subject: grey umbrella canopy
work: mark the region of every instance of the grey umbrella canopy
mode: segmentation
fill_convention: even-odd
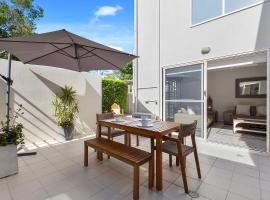
[[[136,56],[126,53],[117,50],[92,41],[69,32],[65,30],[61,30],[52,32],[23,37],[17,37],[4,39],[0,39],[0,49],[5,50],[19,58],[24,64],[29,64],[44,65],[68,69],[76,71],[104,70],[113,69],[122,69],[126,63],[136,58]]]
[[[118,69],[122,69],[126,63],[137,57],[133,55],[126,53],[117,50],[76,35],[65,30],[60,30],[52,32],[23,37],[19,37],[0,39],[0,49],[9,52],[9,63],[8,75],[7,77],[0,75],[3,79],[7,81],[7,124],[9,127],[9,113],[10,91],[10,87],[12,83],[11,76],[11,55],[14,55],[18,58],[25,64],[45,65],[77,71],[81,71]]]

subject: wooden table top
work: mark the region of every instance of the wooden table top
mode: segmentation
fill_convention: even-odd
[[[148,123],[154,125],[151,127],[143,127],[139,126],[141,123],[138,118],[124,117],[122,122],[116,122],[113,118],[111,119],[101,120],[96,124],[103,126],[104,126],[121,129],[131,133],[148,137],[161,137],[170,133],[174,131],[178,131],[180,126],[180,123],[162,121],[152,120],[152,121]]]

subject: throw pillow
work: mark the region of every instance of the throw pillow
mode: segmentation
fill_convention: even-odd
[[[192,108],[190,107],[188,107],[187,110],[188,114],[191,115],[195,115],[196,114]]]
[[[250,116],[250,105],[242,105],[238,104],[236,107],[236,114],[239,115],[243,115]]]
[[[258,116],[266,116],[266,106],[264,105],[258,105],[257,108],[257,113],[256,111],[257,115]]]

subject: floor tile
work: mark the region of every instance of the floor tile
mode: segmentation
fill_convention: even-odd
[[[260,189],[249,184],[247,184],[232,182],[229,191],[231,192],[239,195],[244,197],[256,200],[259,200],[260,198]]]
[[[252,199],[247,199],[247,197],[244,197],[234,193],[230,192],[229,192],[227,197],[226,200],[250,200]]]
[[[215,186],[205,183],[201,184],[201,185],[198,191],[198,193],[202,196],[203,196],[212,200],[225,200],[227,195],[227,191],[219,188]]]

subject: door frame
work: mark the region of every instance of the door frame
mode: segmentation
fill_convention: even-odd
[[[162,103],[160,104],[160,108],[162,115],[161,117],[163,121],[164,120],[165,112],[165,94],[164,96],[165,88],[165,73],[164,73],[166,69],[181,67],[198,64],[203,64],[204,82],[204,96],[207,97],[207,70],[208,62],[211,61],[217,60],[239,56],[248,55],[258,53],[262,53],[262,52],[266,53],[267,61],[267,100],[266,104],[267,110],[267,124],[270,124],[270,48],[268,49],[263,49],[254,51],[250,51],[234,54],[217,57],[213,58],[209,58],[197,61],[188,62],[184,62],[179,64],[170,65],[161,67],[162,79],[162,84],[161,82],[162,87],[162,91],[161,95]],[[203,122],[204,128],[203,139],[207,141],[207,103],[205,98],[204,103],[204,111],[203,115],[204,119],[204,124]],[[266,145],[266,152],[270,154],[270,126],[267,126]]]
[[[202,136],[198,138],[204,139],[207,138],[207,111],[207,105],[206,101],[207,97],[207,68],[205,67],[205,63],[207,67],[207,62],[196,61],[198,62],[193,62],[185,63],[177,65],[165,66],[161,68],[162,78],[162,105],[161,103],[162,117],[161,115],[162,120],[165,120],[165,102],[166,104],[165,95],[165,89],[166,79],[165,75],[166,75],[165,71],[168,69],[177,68],[186,67],[194,65],[201,65],[202,68],[201,73],[201,100],[187,100],[190,102],[196,102],[201,103],[203,104],[202,109],[202,126],[201,130],[202,132]],[[187,102],[184,100],[175,100],[178,102]],[[206,79],[205,77],[206,74]],[[206,129],[206,133],[205,131]]]

